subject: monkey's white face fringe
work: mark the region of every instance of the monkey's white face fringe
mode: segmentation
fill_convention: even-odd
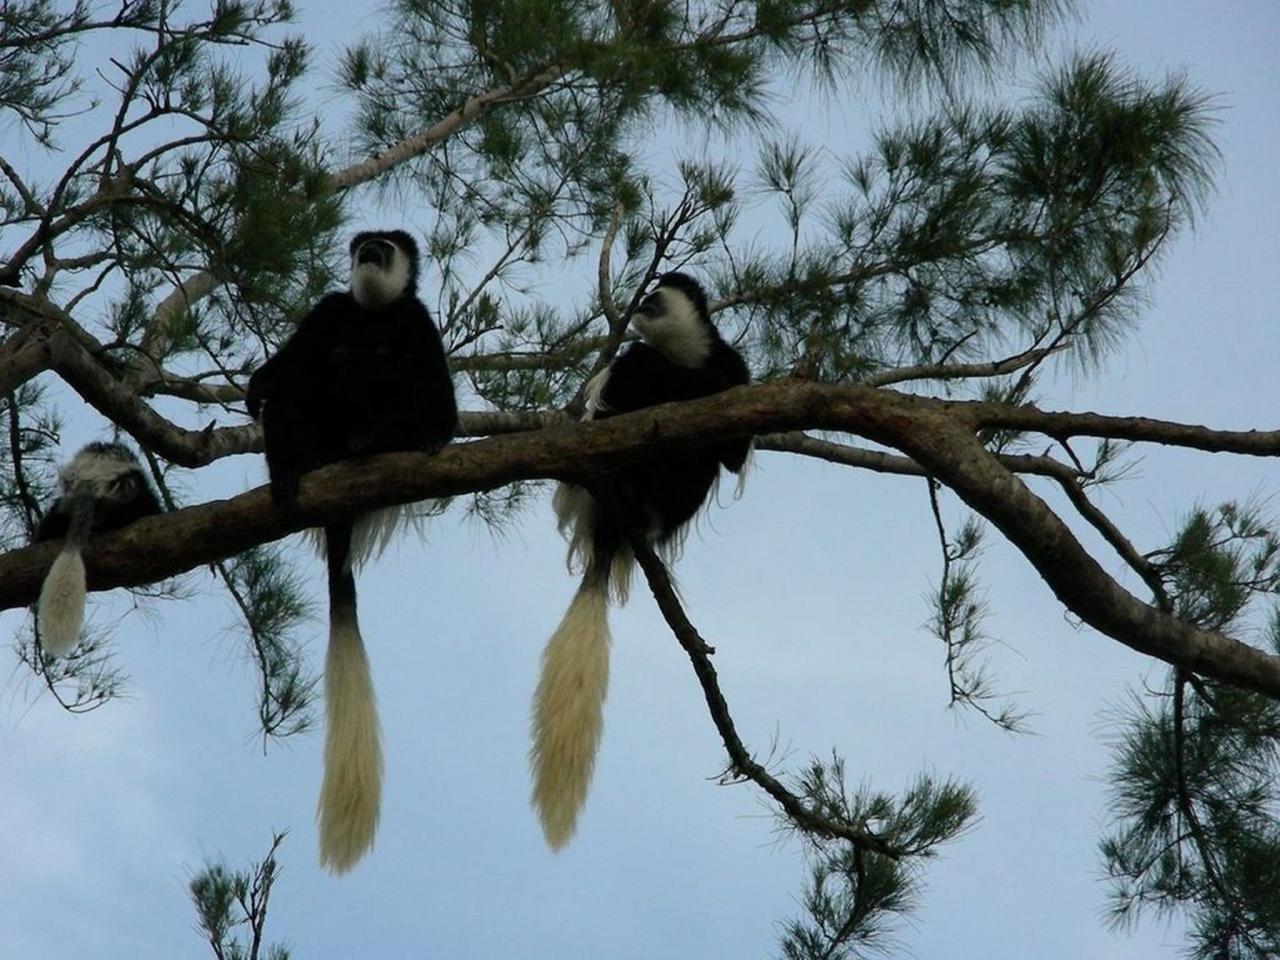
[[[402,294],[408,285],[410,274],[410,262],[407,256],[397,248],[389,268],[385,269],[374,263],[368,262],[352,265],[351,292],[356,301],[363,307],[374,309],[384,306]]]
[[[41,643],[46,653],[59,657],[65,656],[72,651],[78,642],[83,623],[86,595],[86,572],[79,547],[72,547],[60,551],[44,581],[37,606]]]
[[[140,472],[138,462],[123,448],[119,448],[118,452],[110,450],[81,450],[58,473],[64,493],[90,496],[96,499],[111,499],[114,487],[122,479],[131,473]]]
[[[379,725],[369,667],[354,610],[338,609],[331,611],[331,632],[325,670],[326,720],[325,769],[318,807],[321,865],[336,873],[345,873],[371,848],[379,818],[382,775],[383,769]]]
[[[647,344],[660,352],[674,364],[692,368],[700,367],[710,355],[713,341],[711,329],[701,316],[692,300],[680,291],[670,288],[660,288],[655,291],[662,299],[663,311],[655,317],[637,313],[632,317],[632,324]]]
[[[546,841],[553,850],[558,850],[571,839],[589,788],[603,725],[603,703],[607,692],[610,640],[607,622],[607,592],[585,587],[579,590],[543,653],[541,674],[533,705],[533,745],[529,756],[534,779],[531,801],[539,816]]]

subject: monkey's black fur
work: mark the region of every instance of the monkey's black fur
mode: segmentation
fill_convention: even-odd
[[[76,475],[75,464],[89,458],[118,465],[120,472],[89,494],[93,507],[86,534],[120,529],[144,517],[161,513],[162,509],[146,477],[132,452],[120,444],[105,442],[92,442],[83,447],[63,473],[63,492],[49,507],[32,537],[35,543],[67,537],[74,515],[74,507],[82,495],[78,490],[84,478]]]
[[[321,466],[351,458],[398,451],[437,450],[452,438],[457,424],[455,397],[440,337],[428,311],[415,294],[420,264],[417,245],[407,233],[398,230],[357,233],[349,246],[354,270],[371,263],[390,271],[396,247],[410,259],[407,281],[399,294],[383,305],[361,305],[351,291],[328,293],[307,315],[284,346],[251,376],[247,396],[249,414],[262,422],[273,495],[280,504],[296,499],[300,475]]]
[[[658,316],[665,309],[658,290],[664,287],[681,292],[691,301],[709,336],[707,357],[699,366],[677,364],[659,349],[644,341],[632,343],[611,364],[592,419],[598,420],[665,403],[698,399],[750,382],[750,373],[740,354],[725,342],[710,320],[706,295],[699,283],[684,273],[671,273],[660,278],[657,290],[647,296],[635,311],[642,319]],[[735,474],[741,472],[751,449],[750,437],[707,445],[696,451],[665,454],[639,464],[608,483],[617,505],[634,512],[630,522],[650,532],[651,545],[662,547],[671,542],[697,513],[715,484],[722,465]],[[607,577],[610,561],[625,539],[617,523],[604,511],[598,511],[594,519],[592,554],[597,576]]]

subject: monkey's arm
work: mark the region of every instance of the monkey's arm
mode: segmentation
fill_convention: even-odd
[[[332,324],[350,299],[350,294],[330,293],[320,300],[298,324],[294,332],[286,342],[251,375],[246,394],[246,406],[251,418],[260,419],[263,401],[269,398],[282,381],[289,378],[299,361],[303,359]]]
[[[681,399],[679,383],[673,376],[671,365],[656,350],[644,343],[634,343],[612,361],[605,374],[606,379],[600,393],[600,408],[596,414],[596,419],[635,411],[645,407]]]

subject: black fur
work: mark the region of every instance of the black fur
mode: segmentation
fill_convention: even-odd
[[[403,231],[360,232],[351,242],[351,255],[369,241],[386,240],[410,255],[410,279],[401,295],[381,308],[362,307],[350,291],[327,294],[300,323],[294,335],[251,376],[246,400],[250,415],[262,421],[273,493],[279,503],[295,499],[300,476],[318,467],[346,459],[396,451],[437,450],[453,438],[457,419],[454,393],[440,337],[428,311],[417,297],[418,255],[416,243]]]

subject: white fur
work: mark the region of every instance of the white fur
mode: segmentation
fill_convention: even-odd
[[[395,247],[390,268],[385,270],[377,264],[369,262],[363,263],[352,262],[351,291],[357,303],[366,308],[377,308],[383,306],[402,294],[408,285],[410,274],[410,259],[399,247]]]
[[[377,559],[385,550],[409,515],[406,505],[393,506],[362,515],[353,523],[351,545],[348,561],[358,570],[365,562]]]
[[[755,460],[755,438],[752,436],[747,454],[742,467],[737,474],[734,495],[735,500],[741,499],[745,492],[748,475],[753,471]]]
[[[364,564],[380,557],[402,526],[413,525],[418,526],[420,518],[412,514],[407,505],[396,505],[359,516],[353,521],[351,541],[345,569],[358,571]],[[328,556],[327,543],[323,528],[310,528],[305,534],[323,561]],[[419,525],[419,533],[423,532]]]
[[[568,540],[569,546],[565,563],[571,573],[579,569],[584,572],[592,565],[593,557],[592,532],[598,507],[593,497],[583,488],[572,484],[559,483],[553,496],[553,507],[556,513],[559,532]],[[630,587],[635,562],[633,552],[624,543],[611,560],[610,589],[612,599],[620,605],[628,603]]]
[[[586,409],[582,419],[586,421],[593,420],[598,412],[607,411],[608,407],[603,403],[603,393],[608,381],[611,370],[607,367],[588,381],[585,390]]]
[[[604,590],[580,588],[543,654],[541,674],[533,703],[531,763],[534,779],[531,801],[537,811],[547,844],[556,851],[567,843],[576,829],[576,820],[588,792],[603,726],[603,707],[608,683],[610,638],[607,621],[607,596]]]
[[[86,495],[101,499],[109,497],[114,484],[128,474],[140,471],[136,460],[97,451],[81,450],[58,473],[64,492],[68,494]]]
[[[379,724],[369,666],[354,612],[340,609],[331,612],[332,620],[325,675],[326,719],[325,769],[318,806],[320,858],[321,865],[340,875],[350,869],[372,845],[379,818],[383,768]]]
[[[681,291],[668,287],[659,287],[654,293],[661,298],[663,309],[656,317],[638,313],[632,317],[632,324],[647,343],[675,364],[692,368],[701,366],[710,355],[713,343],[712,332],[708,324],[700,315],[693,301]]]
[[[42,646],[46,653],[59,657],[69,654],[78,642],[83,623],[86,595],[86,572],[79,547],[62,549],[53,563],[44,581],[38,603],[37,616]]]

